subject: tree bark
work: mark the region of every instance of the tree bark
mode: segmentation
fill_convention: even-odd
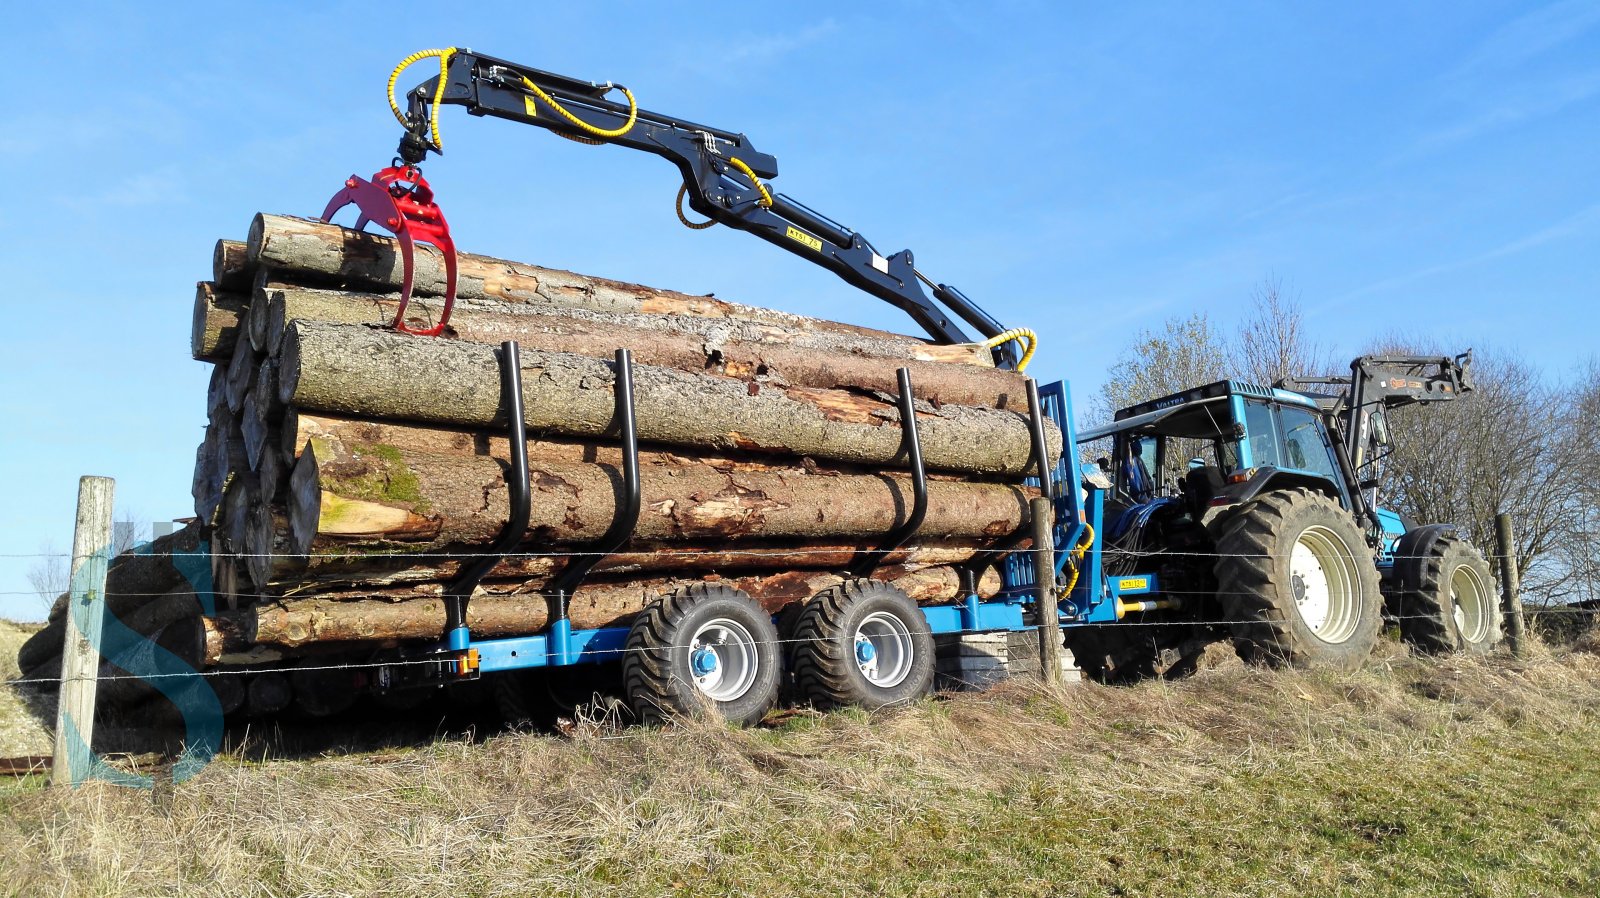
[[[254,274],[254,264],[251,262],[248,245],[243,242],[230,240],[218,240],[214,248],[212,264],[212,281],[222,290],[232,292],[244,292],[250,287]]]
[[[434,554],[493,543],[510,515],[503,465],[491,458],[427,455],[378,446],[311,442],[292,473],[288,503],[294,555],[317,552]],[[823,541],[874,540],[894,530],[904,519],[912,502],[909,478],[902,475],[810,475],[799,469],[728,473],[703,465],[641,467],[642,512],[634,536],[641,540],[702,541],[785,538]],[[614,466],[530,461],[531,511],[527,542],[534,545],[575,545],[596,540],[607,530],[614,516],[621,475]],[[1027,523],[1029,489],[1004,484],[933,482],[919,538],[996,541],[1012,534]]]
[[[440,638],[444,624],[444,601],[435,594],[412,592],[391,595],[392,600],[317,597],[288,598],[237,612],[222,613],[206,621],[204,664],[213,665],[261,644],[291,649],[322,643],[386,642]],[[698,581],[665,579],[618,583],[591,583],[580,588],[569,603],[570,618],[575,629],[622,626],[663,592]],[[540,632],[549,622],[549,602],[539,594],[483,595],[475,597],[468,605],[468,626],[477,637],[513,636]],[[773,614],[784,607],[844,581],[837,573],[792,573],[734,578],[722,581],[751,595]],[[945,602],[957,596],[961,588],[959,572],[953,567],[934,567],[912,572],[887,568],[874,572],[920,602]],[[978,582],[978,595],[988,598],[1000,590],[1000,577],[991,569]]]
[[[940,347],[912,337],[777,311],[471,254],[458,254],[457,297],[597,311],[655,315],[666,314],[749,321],[799,331],[821,331],[893,341],[921,343],[932,353],[943,352]],[[367,233],[306,219],[260,213],[252,222],[248,241],[251,263],[276,268],[288,279],[398,291],[404,272],[396,241],[391,237]],[[421,296],[444,296],[445,280],[440,254],[431,246],[416,246],[414,292]]]
[[[897,392],[897,368],[909,367],[918,397],[934,403],[1020,408],[1025,401],[1026,379],[1013,371],[933,360],[923,344],[877,340],[825,332],[804,332],[747,322],[667,315],[647,316],[509,305],[504,303],[464,300],[455,306],[446,334],[462,341],[495,345],[510,339],[529,349],[611,358],[618,347],[630,348],[637,363],[733,377],[829,389],[860,389]],[[256,293],[249,318],[253,343],[268,353],[279,350],[288,324],[297,320],[389,327],[398,307],[397,297],[306,288],[274,284]],[[407,318],[414,327],[433,325],[443,308],[438,299],[413,300]],[[266,337],[256,342],[257,309],[264,309]],[[979,353],[987,361],[990,351],[969,344],[965,351],[968,363]],[[943,347],[946,356],[956,353],[957,347]]]
[[[197,360],[225,362],[229,359],[240,337],[243,319],[249,303],[248,295],[221,291],[216,283],[202,282],[197,285],[191,324],[191,355]]]
[[[636,364],[635,396],[640,440],[721,450],[745,450],[877,466],[904,464],[896,403],[848,391],[776,386]],[[497,426],[503,421],[497,354],[492,347],[454,341],[426,340],[354,326],[296,321],[283,344],[278,372],[281,399],[288,405],[334,413],[478,427]],[[522,357],[526,424],[536,432],[600,438],[613,429],[613,363],[571,354],[527,350]],[[1031,444],[1027,418],[1018,412],[954,405],[937,408],[919,402],[918,420],[925,462],[931,468],[980,474],[1021,475],[1031,463]],[[1060,429],[1045,421],[1051,454],[1060,453]]]

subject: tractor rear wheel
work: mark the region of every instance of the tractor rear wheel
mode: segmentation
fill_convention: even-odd
[[[748,594],[724,585],[699,583],[664,594],[635,620],[626,642],[623,664],[624,691],[635,716],[645,723],[659,723],[671,717],[711,713],[739,726],[757,724],[776,703],[782,673],[777,632],[769,615]]]
[[[1474,546],[1458,537],[1446,535],[1434,541],[1420,563],[1416,586],[1400,596],[1400,625],[1402,637],[1418,651],[1435,654],[1463,651],[1474,655],[1490,652],[1502,636],[1502,612],[1492,586],[1494,580],[1488,563]]]
[[[1350,515],[1329,497],[1302,487],[1269,491],[1243,504],[1218,528],[1216,542],[1218,595],[1234,636],[1236,649],[1244,660],[1282,666],[1357,669],[1371,653],[1379,637],[1383,602],[1373,553]]]
[[[926,618],[913,600],[891,584],[869,579],[855,579],[820,592],[806,603],[795,623],[791,666],[798,695],[819,707],[851,705],[872,709],[914,701],[930,692],[935,670],[934,645]]]

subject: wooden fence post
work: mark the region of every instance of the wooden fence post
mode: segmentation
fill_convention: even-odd
[[[1036,603],[1039,626],[1041,677],[1045,684],[1055,686],[1061,685],[1061,666],[1062,634],[1057,617],[1057,604],[1055,594],[1055,555],[1053,543],[1054,505],[1048,497],[1038,497],[1031,500],[1032,536],[1034,544],[1034,565],[1038,597]]]
[[[1502,597],[1502,610],[1507,623],[1507,641],[1514,657],[1522,659],[1527,658],[1526,632],[1523,607],[1520,597],[1520,585],[1512,519],[1510,515],[1502,513],[1495,518]]]
[[[77,784],[86,779],[93,766],[92,744],[96,694],[105,607],[105,591],[112,544],[114,479],[87,475],[81,478],[70,568],[70,591],[64,643],[52,776],[53,785]]]

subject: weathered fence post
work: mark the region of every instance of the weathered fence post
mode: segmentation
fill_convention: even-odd
[[[52,778],[53,785],[77,784],[87,778],[94,758],[91,748],[105,604],[105,591],[112,544],[114,479],[87,475],[81,478],[70,567],[70,594],[65,626]]]
[[[1526,633],[1523,607],[1520,597],[1519,575],[1512,519],[1510,515],[1502,513],[1495,518],[1502,596],[1502,610],[1507,623],[1507,641],[1514,657],[1521,659],[1527,657]]]
[[[1044,683],[1054,686],[1061,684],[1061,662],[1062,634],[1057,618],[1055,591],[1055,562],[1053,540],[1054,505],[1050,499],[1043,496],[1031,499],[1032,537],[1034,544],[1034,565],[1038,596],[1036,602],[1039,626],[1041,677]]]

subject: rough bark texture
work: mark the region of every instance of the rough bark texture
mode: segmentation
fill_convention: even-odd
[[[885,340],[924,344],[935,359],[944,349],[911,337],[766,309],[470,254],[458,254],[458,297],[606,312],[680,315],[749,321],[797,331],[822,331]],[[253,264],[274,267],[288,279],[398,290],[402,282],[403,269],[395,239],[301,218],[262,214],[253,219],[249,235],[249,256]],[[414,293],[425,296],[444,296],[445,282],[440,254],[431,246],[416,246]]]
[[[212,281],[222,290],[233,292],[242,292],[250,287],[254,273],[254,266],[250,259],[248,246],[244,242],[229,240],[218,240],[214,248],[212,267]]]
[[[248,295],[222,291],[215,282],[200,282],[196,288],[191,328],[191,352],[193,359],[209,361],[225,361],[229,359],[240,336],[242,321],[249,303]]]
[[[1025,403],[1026,378],[1013,372],[988,367],[928,360],[927,347],[915,343],[893,342],[825,332],[806,332],[741,321],[666,315],[649,316],[507,305],[503,303],[466,300],[455,306],[446,335],[469,342],[495,345],[514,339],[524,348],[610,358],[617,347],[629,347],[637,363],[749,379],[761,377],[776,383],[823,388],[857,388],[897,393],[897,368],[910,368],[916,395],[931,402],[1019,408]],[[387,327],[398,309],[397,297],[273,285],[256,294],[249,317],[253,343],[267,352],[277,352],[289,323],[299,320]],[[440,300],[415,300],[407,309],[413,327],[431,326],[442,309]],[[267,322],[265,339],[254,339],[260,309]],[[988,356],[988,350],[968,346],[968,357]],[[943,347],[947,355],[958,348]]]
[[[434,553],[493,543],[510,515],[503,465],[491,458],[426,455],[383,447],[313,442],[297,463],[290,482],[289,511],[295,555],[328,550]],[[727,473],[705,465],[655,466],[641,470],[642,512],[634,536],[642,540],[697,541],[785,538],[827,540],[873,539],[893,531],[904,519],[911,504],[910,478],[903,475],[813,475],[798,469]],[[606,531],[614,515],[622,477],[613,466],[530,461],[531,511],[527,542],[532,545],[572,545],[596,540]],[[927,516],[917,534],[924,539],[966,538],[982,543],[1008,537],[1027,523],[1029,489],[1002,484],[930,482]]]
[[[435,595],[411,591],[389,595],[388,600],[320,597],[284,599],[206,621],[205,664],[213,664],[260,644],[289,649],[325,642],[389,642],[440,638],[444,624],[444,601]],[[575,629],[622,626],[663,592],[691,582],[662,579],[621,583],[593,583],[580,588],[570,603],[570,616]],[[483,593],[468,605],[468,626],[479,638],[536,633],[549,623],[549,602],[542,595]],[[731,578],[722,582],[748,592],[772,613],[844,581],[838,574],[813,572]],[[960,574],[952,567],[932,567],[910,573],[887,567],[874,573],[876,578],[889,580],[919,602],[945,602],[960,594]],[[990,571],[978,581],[978,595],[992,597],[1001,588],[998,575]]]
[[[745,450],[877,466],[904,465],[897,408],[891,400],[845,391],[790,387],[635,364],[635,395],[641,440],[721,450]],[[279,368],[280,397],[289,405],[341,414],[485,427],[502,423],[497,353],[492,347],[453,341],[422,340],[356,326],[296,321],[283,342]],[[527,351],[522,356],[526,424],[536,432],[600,438],[613,428],[613,363],[574,354]],[[932,468],[983,474],[1019,475],[1029,466],[1031,447],[1027,418],[1018,412],[954,405],[938,408],[919,402],[918,422],[926,464]],[[1052,455],[1060,451],[1060,430],[1046,427]]]

